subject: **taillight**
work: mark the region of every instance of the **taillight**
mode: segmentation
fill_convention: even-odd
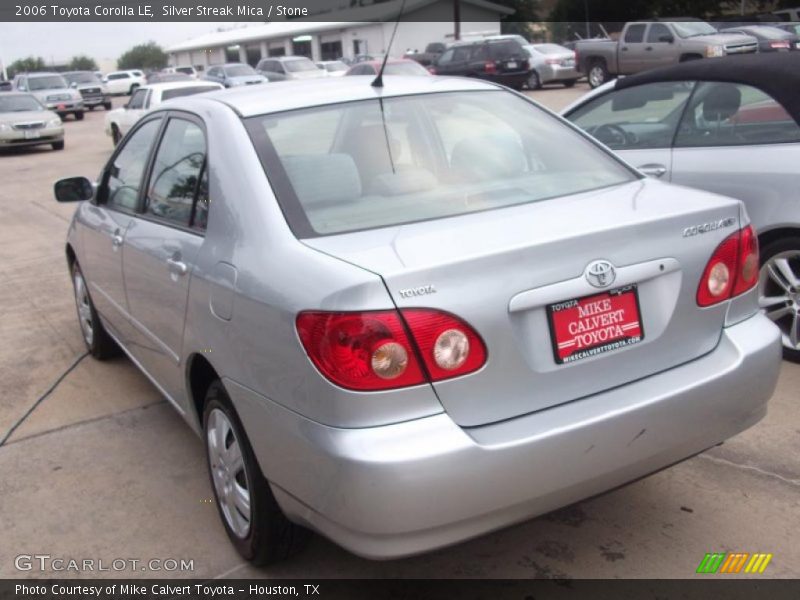
[[[774,49],[787,49],[791,46],[790,45],[788,41],[774,41],[769,43],[770,47]]]
[[[435,66],[431,65],[427,67],[427,71],[428,70],[430,74],[434,75],[438,74],[437,73]]]
[[[360,312],[303,312],[298,315],[296,323],[300,340],[310,359],[324,376],[341,387],[362,391],[373,391],[405,387],[460,376],[479,369],[486,361],[486,349],[478,334],[463,321],[449,314],[429,309],[407,309],[401,312],[409,330],[396,310]]]
[[[484,65],[484,71],[487,73],[496,73],[497,71],[497,66],[495,62],[493,61],[486,61]]]
[[[751,227],[747,227],[729,236],[717,247],[705,268],[697,292],[697,304],[702,307],[710,306],[722,302],[747,291],[756,285],[758,278],[758,268],[759,260],[757,239]]]

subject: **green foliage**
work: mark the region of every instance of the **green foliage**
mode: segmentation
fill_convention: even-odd
[[[39,71],[45,70],[46,66],[43,58],[30,56],[23,59],[19,59],[13,62],[7,69],[10,78],[19,73]]]
[[[156,43],[151,41],[145,44],[141,44],[134,47],[127,51],[118,58],[117,65],[118,69],[132,69],[159,70],[163,68],[167,65],[168,57],[162,48]]]
[[[69,65],[69,69],[79,71],[98,71],[98,65],[94,59],[85,55],[78,55],[71,58]]]

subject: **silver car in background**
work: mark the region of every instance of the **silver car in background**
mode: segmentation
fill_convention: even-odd
[[[531,89],[539,89],[543,84],[554,83],[561,83],[566,87],[572,87],[583,76],[577,69],[574,51],[556,44],[548,43],[544,44],[526,44],[524,47],[530,58],[529,62],[531,70],[527,85]]]
[[[364,557],[393,559],[459,542],[597,494],[691,457],[753,425],[765,415],[780,367],[779,330],[757,310],[758,248],[741,201],[646,179],[586,135],[526,98],[498,85],[466,78],[387,76],[378,88],[367,75],[294,83],[273,94],[254,86],[176,99],[144,115],[116,149],[96,185],[81,176],[56,183],[56,198],[79,203],[69,228],[65,250],[85,344],[98,359],[123,349],[205,441],[211,484],[228,537],[246,559],[261,564],[285,558],[302,540],[305,525]]]
[[[28,74],[15,75],[14,84],[16,90],[33,94],[47,109],[56,112],[61,119],[71,114],[78,120],[83,120],[85,107],[81,93],[75,89],[71,88],[62,75],[58,73],[37,72]]]
[[[648,176],[742,199],[746,206],[761,245],[760,307],[781,328],[785,358],[800,363],[800,160],[800,98],[796,92],[800,84],[800,53],[789,52],[722,58],[712,62],[696,61],[651,71],[609,83],[591,92],[563,111],[564,116],[587,131]]]
[[[15,147],[49,145],[55,150],[64,150],[64,130],[62,121],[57,114],[46,109],[32,94],[17,92],[9,92],[0,95],[0,150]]]

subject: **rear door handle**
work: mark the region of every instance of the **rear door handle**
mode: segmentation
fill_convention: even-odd
[[[185,275],[189,271],[186,263],[174,258],[167,258],[166,261],[170,272],[181,276]]]
[[[648,176],[658,178],[662,177],[667,171],[667,169],[665,166],[658,164],[646,164],[638,167],[638,170]]]

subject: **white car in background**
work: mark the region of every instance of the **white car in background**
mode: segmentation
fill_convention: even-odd
[[[224,89],[222,85],[214,82],[200,81],[179,81],[139,86],[125,106],[108,112],[105,119],[105,130],[116,146],[133,125],[148,111],[158,106],[165,101],[174,98]]]
[[[111,95],[131,95],[140,87],[146,84],[146,79],[142,70],[127,70],[108,73],[102,80]]]

